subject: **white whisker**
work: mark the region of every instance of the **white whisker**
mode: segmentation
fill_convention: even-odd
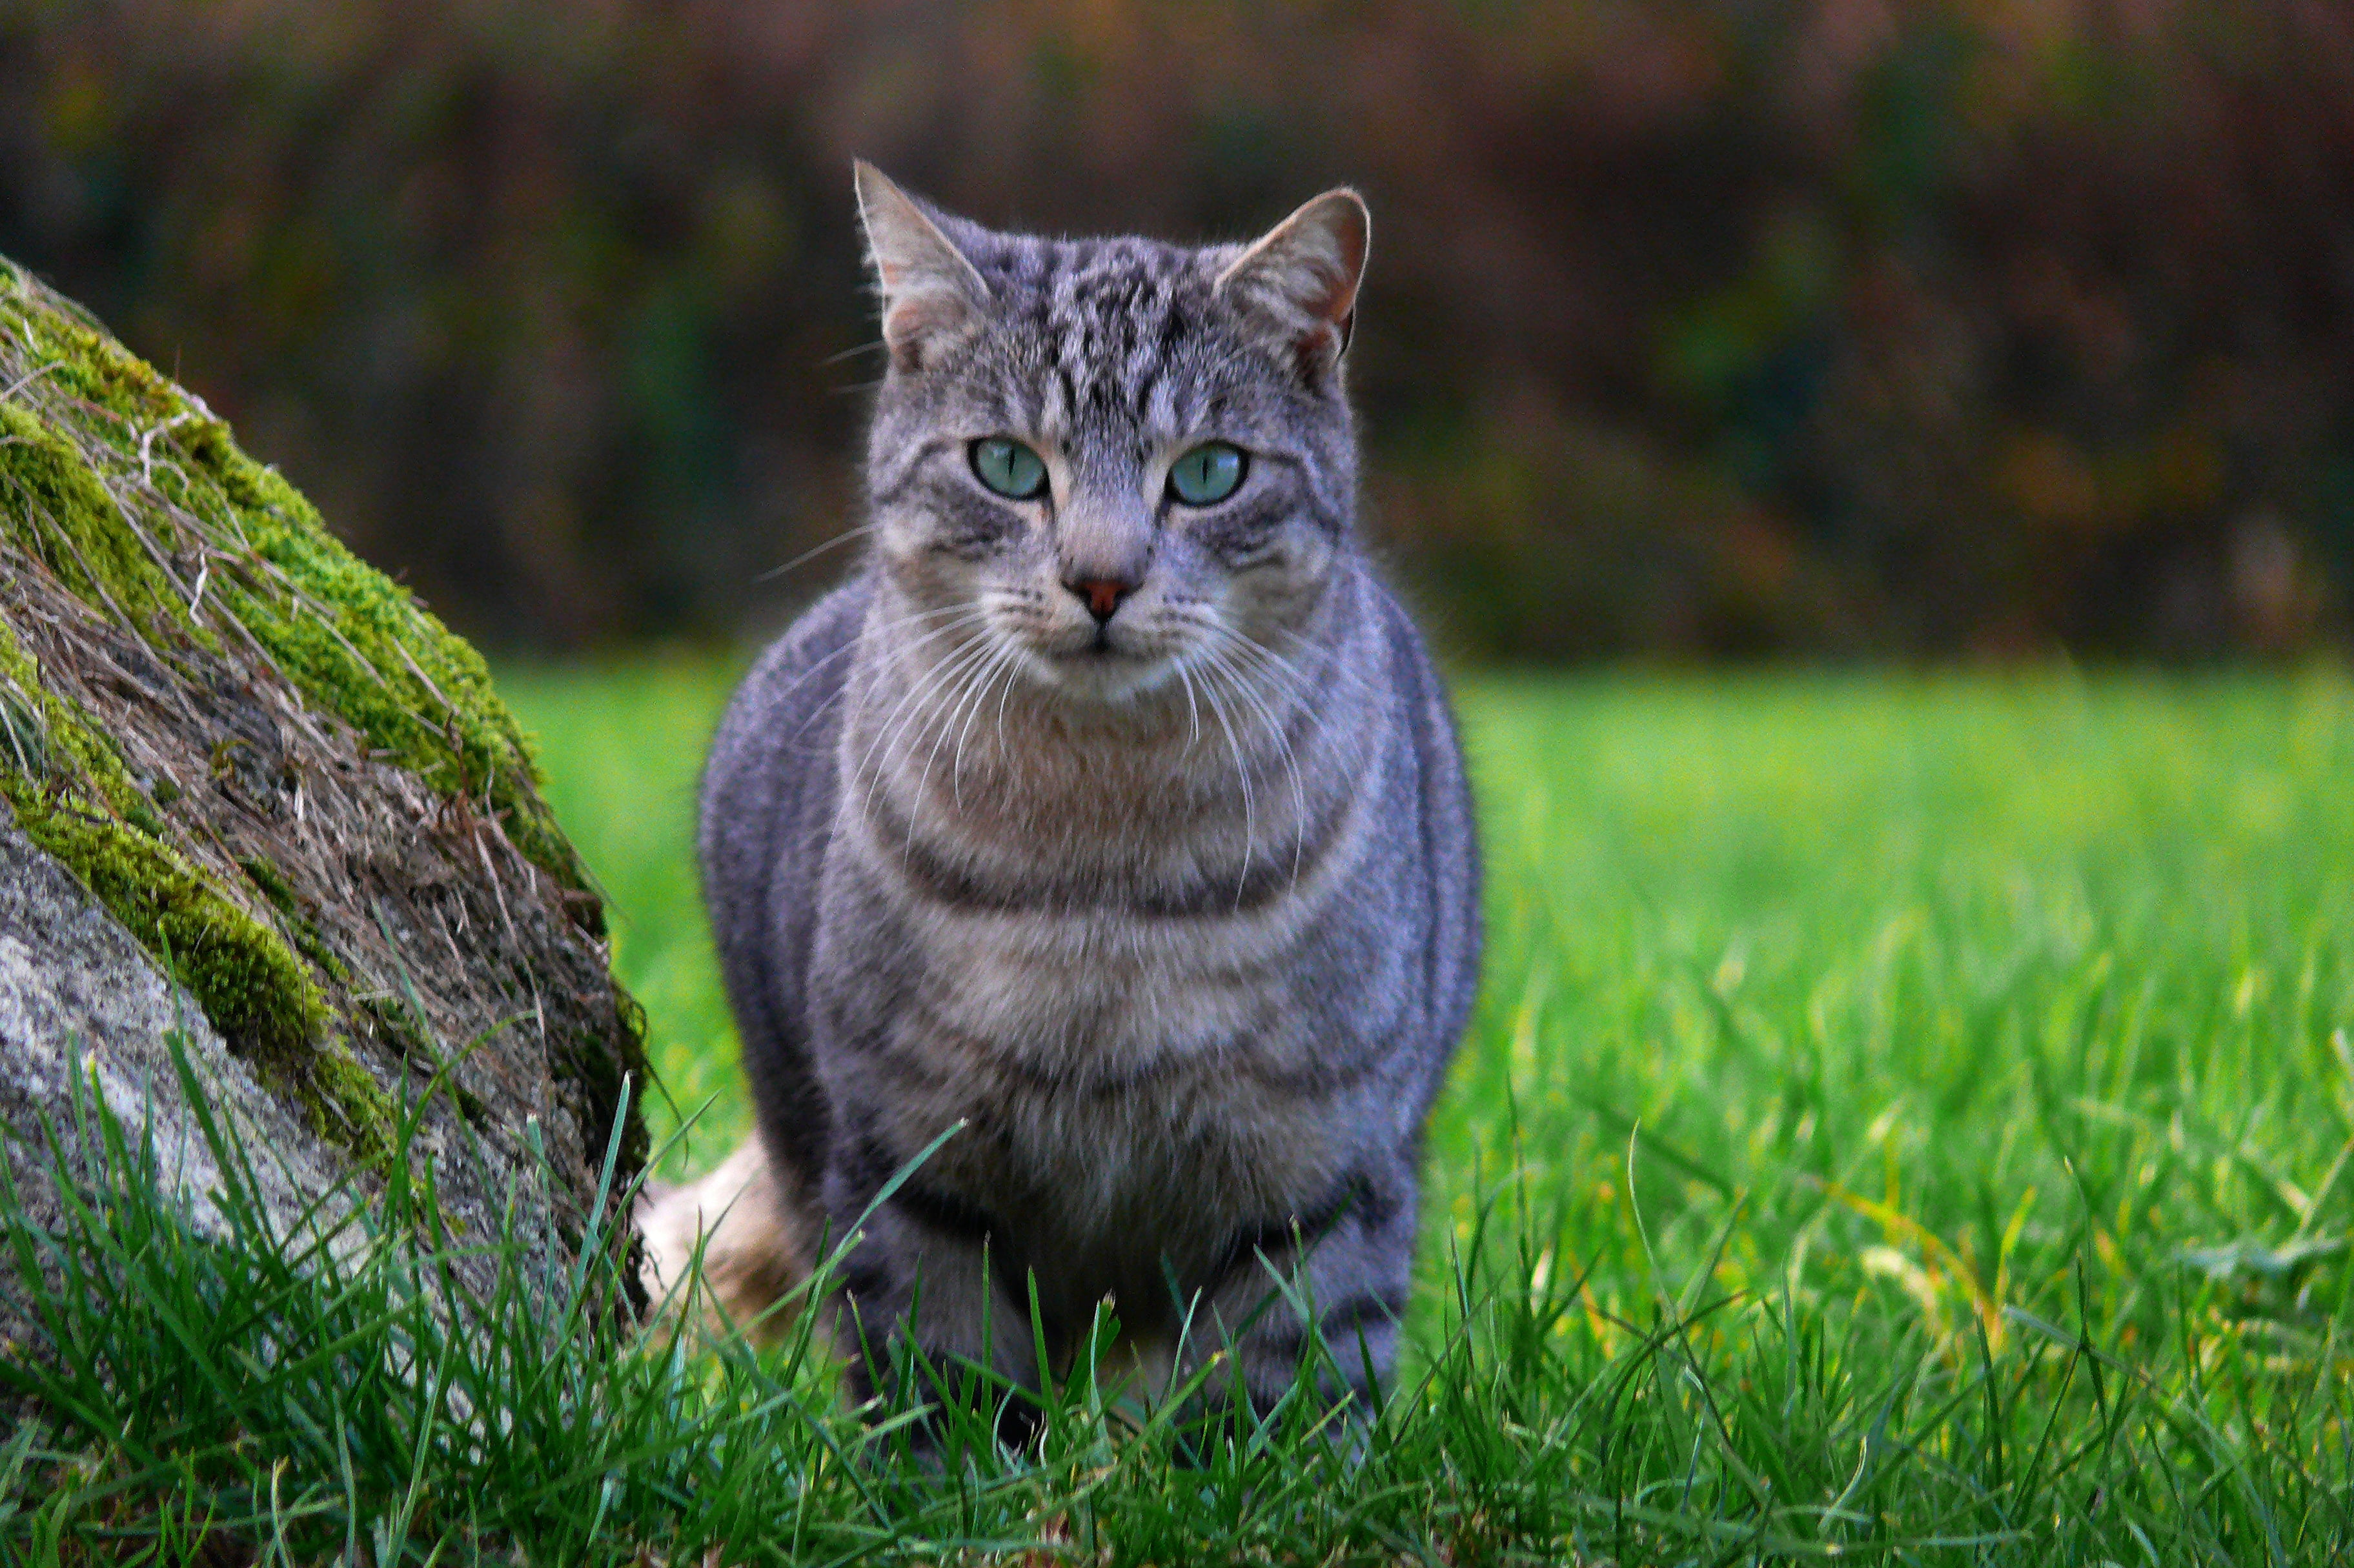
[[[1009,649],[1001,647],[960,734],[951,764],[952,792],[959,810],[962,811],[961,770],[965,744],[972,725],[978,718],[985,706],[990,689],[997,684],[1000,674],[1005,675],[1005,694],[1009,694],[1019,667],[1018,657]],[[999,733],[1002,738],[1004,694],[1000,696]]]
[[[870,523],[843,531],[779,565],[760,573],[752,579],[756,584],[764,584],[781,577],[819,556],[851,541],[875,533],[881,524]]]
[[[1321,705],[1314,700],[1305,682],[1285,660],[1259,643],[1224,628],[1226,647],[1237,656],[1252,662],[1244,668],[1257,668],[1289,697],[1291,706],[1306,716],[1312,732],[1321,728]],[[1290,735],[1270,705],[1263,701],[1258,705],[1271,735],[1281,748],[1292,774],[1299,817],[1298,827],[1302,840],[1306,830],[1306,810],[1300,766]],[[1295,840],[1295,879],[1300,841]]]
[[[888,768],[900,733],[921,714],[923,703],[978,653],[986,653],[989,645],[984,638],[971,647],[960,649],[929,666],[900,696],[878,726],[876,733],[850,778],[865,781],[862,813],[871,815],[876,789]],[[956,619],[909,647],[914,648],[938,636],[986,620],[986,606],[969,607],[969,619]],[[880,764],[875,766],[878,748],[882,753]]]
[[[1191,723],[1191,732],[1188,742],[1188,752],[1200,742],[1201,735],[1200,714],[1191,676],[1183,659],[1181,655],[1172,663],[1185,692]]]
[[[910,641],[908,648],[919,648],[963,625],[962,617],[979,618],[982,612],[971,606],[950,606],[896,617],[872,629],[876,632],[885,634],[946,615],[960,617]],[[818,659],[795,676],[777,696],[780,699],[798,691],[800,687],[834,662],[854,655],[863,644],[860,636],[853,636],[843,646]],[[795,728],[793,738],[798,738],[829,706],[822,703],[812,709]],[[833,694],[837,701],[847,687],[847,683]]]
[[[1244,796],[1246,817],[1243,851],[1235,894],[1235,907],[1238,913],[1247,885],[1247,875],[1256,843],[1255,807],[1248,764],[1234,726],[1227,718],[1205,669],[1204,687],[1212,713],[1225,733]],[[1214,661],[1215,654],[1204,648],[1204,656]]]
[[[929,750],[916,792],[919,800],[928,791],[928,780],[939,749],[969,705],[977,711],[995,676],[1004,654],[1002,647],[993,641],[984,641],[984,657],[960,676],[946,718]],[[952,789],[958,787],[957,764],[952,761],[951,779]],[[961,758],[961,731],[956,756]],[[961,807],[960,791],[956,798]]]
[[[1291,881],[1296,885],[1301,863],[1308,816],[1303,779],[1297,757],[1278,718],[1260,695],[1251,689],[1247,671],[1214,643],[1204,650],[1213,667],[1230,681],[1235,693],[1253,711],[1283,760],[1290,779],[1296,806],[1292,832],[1294,851]]]

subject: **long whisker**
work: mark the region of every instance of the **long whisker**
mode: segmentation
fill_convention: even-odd
[[[1295,808],[1291,882],[1296,886],[1304,858],[1308,819],[1304,770],[1285,724],[1265,694],[1256,688],[1263,680],[1281,693],[1283,705],[1305,713],[1315,729],[1322,728],[1321,706],[1304,677],[1286,659],[1228,626],[1222,619],[1187,603],[1171,606],[1172,617],[1203,634],[1195,648],[1204,666],[1204,688],[1216,702],[1213,673],[1247,705],[1276,747],[1289,779]],[[1185,661],[1180,658],[1175,666],[1191,696],[1191,680]]]
[[[1330,705],[1331,692],[1321,690],[1283,656],[1267,646],[1219,624],[1210,629],[1234,654],[1249,662],[1245,667],[1257,671],[1282,689],[1290,698],[1292,704],[1306,718],[1310,735],[1321,733]]]
[[[1000,673],[1005,676],[1005,694],[1009,694],[1018,670],[1018,658],[1012,650],[1001,648],[997,660],[981,688],[970,713],[959,735],[951,767],[952,789],[958,809],[961,812],[961,770],[965,744],[972,725],[978,718],[985,706],[990,689],[996,685]],[[1004,694],[1000,696],[999,731],[1002,738]]]
[[[877,727],[877,732],[850,778],[868,780],[864,808],[871,812],[875,781],[879,780],[881,769],[870,774],[869,766],[875,762],[876,751],[893,739],[901,713],[945,681],[944,667],[956,664],[972,652],[966,648],[949,655],[943,663],[935,663],[903,693]],[[961,630],[986,620],[986,606],[961,607],[967,613],[910,644],[910,648],[919,647],[942,634]],[[889,750],[884,749],[884,766],[887,769]]]
[[[805,551],[779,566],[757,575],[752,580],[757,584],[764,584],[781,577],[818,556],[844,544],[875,532],[880,524],[869,523],[843,532]]]
[[[1302,772],[1296,750],[1284,724],[1263,696],[1245,684],[1242,694],[1251,704],[1282,757],[1291,778],[1295,802],[1293,879],[1296,884],[1306,836],[1308,816]],[[1317,707],[1288,680],[1288,671],[1278,668],[1268,652],[1227,628],[1220,627],[1217,645],[1227,657],[1237,678],[1245,674],[1254,666],[1244,662],[1246,657],[1256,662],[1256,667],[1276,678],[1291,694],[1291,705],[1316,720]]]
[[[883,635],[946,615],[978,617],[981,612],[972,606],[956,605],[897,616],[873,630]],[[858,652],[864,638],[855,634],[841,647],[817,660],[795,676],[780,695],[790,694],[830,665]],[[826,704],[817,705],[795,729],[792,738],[797,740],[801,733],[849,688],[846,682]],[[960,628],[963,621],[960,618],[924,634],[907,644],[911,648],[920,647]]]
[[[1173,662],[1173,667],[1183,687],[1187,699],[1191,726],[1188,747],[1189,751],[1199,743],[1201,736],[1200,713],[1191,675],[1184,660],[1182,656]]]
[[[1212,712],[1225,734],[1244,796],[1246,814],[1243,851],[1235,894],[1235,909],[1239,912],[1247,884],[1248,870],[1256,849],[1255,806],[1247,762],[1234,726],[1229,721],[1218,698],[1214,684],[1205,678],[1203,688]],[[1214,662],[1214,655],[1209,648],[1200,649],[1201,655]]]
[[[1312,717],[1320,714],[1322,705],[1315,699],[1319,694],[1305,675],[1279,654],[1255,641],[1224,627],[1214,629],[1224,640],[1224,646],[1252,662],[1252,667],[1276,683],[1291,701],[1309,712]]]
[[[908,711],[884,736],[882,758],[870,779],[866,803],[871,810],[875,789],[890,770],[899,739],[938,714],[937,696],[945,690],[960,689],[965,673],[986,660],[991,651],[986,640],[979,640],[931,668],[892,711],[896,716],[903,707]]]
[[[888,344],[879,338],[874,342],[863,344],[820,359],[817,363],[820,366],[831,366],[868,354],[885,352]]]
[[[1262,675],[1278,688],[1282,696],[1311,716],[1321,726],[1320,694],[1288,661],[1213,617],[1179,610],[1172,617],[1211,640],[1211,645],[1228,651],[1239,660],[1249,661],[1237,665],[1237,672]]]
[[[1291,882],[1296,885],[1303,854],[1308,815],[1303,778],[1297,758],[1279,720],[1261,696],[1251,688],[1246,670],[1214,642],[1203,649],[1213,667],[1227,678],[1235,693],[1250,707],[1280,755],[1290,779],[1295,803],[1295,815],[1292,833],[1294,852]]]
[[[1002,749],[1005,726],[1005,706],[1015,687],[1016,682],[1015,678],[1009,678],[1004,688],[1000,694],[995,722]],[[1017,677],[1021,662],[1018,656],[1013,656],[1011,662]]]
[[[861,764],[865,782],[861,805],[862,816],[871,821],[876,798],[890,777],[902,740],[937,711],[933,699],[958,681],[963,672],[985,656],[986,643],[977,643],[951,654],[945,662],[931,668],[895,705],[883,728],[869,747],[870,758],[879,747],[882,757],[870,772]]]
[[[986,656],[960,677],[946,719],[932,745],[916,792],[919,800],[928,791],[929,776],[940,748],[970,704],[977,708],[995,675],[1004,653],[1002,648],[992,641],[983,641]],[[952,762],[951,786],[956,784],[956,769]]]

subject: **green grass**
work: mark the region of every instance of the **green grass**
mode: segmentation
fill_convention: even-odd
[[[1482,680],[1464,698],[1490,859],[1490,959],[1480,1014],[1434,1124],[1413,1350],[1399,1393],[1361,1446],[1318,1436],[1304,1405],[1263,1432],[1128,1428],[1086,1384],[1059,1391],[1041,1452],[1008,1457],[952,1420],[949,1463],[928,1470],[841,1411],[796,1354],[665,1357],[587,1308],[598,1282],[510,1293],[464,1333],[398,1245],[313,1278],[287,1271],[268,1245],[197,1248],[128,1186],[71,1238],[87,1283],[54,1292],[54,1309],[110,1356],[49,1374],[82,1415],[0,1446],[0,1550],[37,1560],[86,1548],[185,1559],[202,1522],[309,1562],[357,1543],[369,1560],[688,1561],[1009,1560],[1146,1562],[1724,1562],[1838,1556],[1902,1563],[2330,1563],[2354,1544],[2348,1365],[2354,1145],[2354,688],[2342,676],[2183,682],[2035,677]],[[702,1107],[691,1160],[715,1161],[746,1122],[691,867],[692,782],[725,673],[684,662],[511,674],[503,686],[542,743],[555,807],[617,906],[616,963],[652,1012],[653,1057],[679,1107]],[[197,1310],[217,1298],[254,1304],[230,1326]]]

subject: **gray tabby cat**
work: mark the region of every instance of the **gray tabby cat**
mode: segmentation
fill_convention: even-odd
[[[1367,212],[1352,191],[1325,194],[1247,249],[1005,236],[931,209],[862,164],[856,180],[890,354],[870,439],[871,549],[861,569],[767,652],[731,703],[705,774],[701,849],[706,895],[758,1114],[758,1139],[713,1179],[664,1200],[646,1224],[658,1278],[673,1280],[706,1226],[706,1272],[730,1312],[755,1311],[801,1274],[820,1234],[847,1235],[895,1172],[962,1124],[865,1223],[843,1270],[847,1340],[979,1360],[1034,1386],[1031,1277],[1050,1358],[1064,1360],[1107,1296],[1152,1379],[1232,1340],[1249,1399],[1263,1409],[1293,1382],[1310,1301],[1358,1397],[1392,1365],[1415,1241],[1420,1130],[1470,1005],[1480,947],[1472,817],[1446,698],[1416,631],[1354,537],[1355,444],[1341,371],[1367,246]]]

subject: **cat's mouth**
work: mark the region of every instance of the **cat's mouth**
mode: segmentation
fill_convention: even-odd
[[[1172,652],[1150,639],[1141,647],[1113,622],[1071,633],[1044,646],[1032,645],[1033,666],[1050,686],[1066,695],[1100,703],[1123,703],[1172,681],[1175,665]]]

